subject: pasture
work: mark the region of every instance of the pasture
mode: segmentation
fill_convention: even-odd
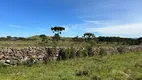
[[[98,56],[81,58],[77,58],[69,60],[61,61],[54,61],[47,64],[36,64],[31,67],[23,66],[18,66],[4,67],[0,67],[0,79],[3,80],[141,80],[142,78],[142,52],[133,52],[135,53],[130,53],[120,54],[105,56]]]

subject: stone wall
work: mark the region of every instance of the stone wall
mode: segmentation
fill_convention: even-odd
[[[48,60],[49,61],[53,60],[57,60],[59,52],[62,49],[58,48],[55,49],[55,48],[38,47],[34,47],[20,48],[5,48],[1,47],[0,50],[0,63],[2,63],[6,65],[15,65],[22,64],[26,62],[31,61],[33,63],[37,61],[39,62],[43,62]],[[101,54],[105,55],[116,54],[129,52],[142,51],[142,45],[136,45],[136,46],[120,47],[97,47],[93,49],[94,56],[95,55],[103,55]],[[76,51],[74,52],[76,52],[80,49],[75,49]],[[86,48],[81,48],[81,50],[82,50]]]

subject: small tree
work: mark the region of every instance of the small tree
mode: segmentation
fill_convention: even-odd
[[[6,40],[12,40],[12,37],[10,36],[5,37],[8,39]]]
[[[66,29],[65,28],[60,26],[54,26],[56,27],[52,27],[51,30],[54,32],[52,33],[61,34],[62,31]]]
[[[65,30],[65,28],[60,26],[56,26],[54,27],[53,27],[50,29],[54,32],[52,33],[56,33],[55,34],[53,38],[53,39],[57,41],[61,38],[60,37],[61,32]]]
[[[42,34],[39,36],[41,40],[40,44],[46,46],[48,42],[47,37],[46,35]]]
[[[88,45],[92,47],[95,43],[96,45],[95,36],[93,33],[85,33],[83,37],[84,37],[86,42],[90,44]],[[86,47],[88,47],[87,45]]]
[[[85,33],[83,37],[88,40],[96,38],[94,37],[96,36],[92,33]]]
[[[60,36],[61,32],[65,30],[65,28],[60,26],[54,26],[56,27],[52,27],[51,30],[54,31],[52,32],[56,34],[52,37],[54,42],[53,41],[55,48],[57,45],[57,41],[60,40]]]

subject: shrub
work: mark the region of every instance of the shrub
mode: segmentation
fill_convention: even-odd
[[[142,61],[138,61],[140,62],[135,63],[135,67],[142,67]]]
[[[68,49],[63,49],[63,48],[59,50],[59,54],[57,60],[65,60],[69,58],[69,56],[70,50]]]
[[[84,49],[82,53],[83,55],[83,57],[87,57],[88,55],[88,50],[86,49]]]
[[[69,58],[72,59],[70,58],[75,58],[76,56],[76,50],[72,47],[71,46]]]
[[[76,53],[76,56],[77,58],[82,57],[82,52],[80,48]]]
[[[107,50],[104,48],[100,48],[99,54],[102,56],[105,55],[107,55]]]
[[[46,48],[46,52],[50,55],[53,54],[53,50],[50,48]]]
[[[56,54],[56,48],[48,48],[47,50],[47,54],[50,60],[50,57],[52,59]]]
[[[85,70],[80,70],[76,71],[76,74],[74,75],[79,76],[88,76],[89,74],[89,70],[87,69],[83,69]]]
[[[94,56],[94,52],[92,47],[90,45],[89,47],[87,47],[89,57],[90,56]]]
[[[62,60],[69,59],[70,51],[69,47],[68,49],[65,49],[64,59]]]
[[[17,65],[20,65],[18,66],[22,65],[22,61],[20,59],[16,60],[18,61]]]
[[[127,52],[127,48],[123,46],[118,47],[117,49],[119,53],[123,53]]]
[[[47,55],[43,57],[43,63],[46,64],[50,61],[49,56]]]

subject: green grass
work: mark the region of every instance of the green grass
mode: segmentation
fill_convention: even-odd
[[[35,41],[22,41],[18,40],[20,41],[0,41],[0,47],[22,47],[35,46],[37,45]]]
[[[18,41],[0,41],[0,47],[11,47],[15,48],[13,47],[18,48],[16,47],[20,48],[19,47],[21,48],[26,47],[39,47],[43,45],[37,44],[41,41],[40,40],[26,41],[16,40]],[[62,47],[70,47],[70,46],[79,48],[80,47],[85,47],[90,44],[86,42],[77,42],[66,39],[64,40],[59,40],[57,44],[57,46]],[[95,42],[91,44],[95,47],[98,46],[107,46],[105,47],[118,46],[122,44],[114,43],[113,42],[111,43],[102,42],[96,43]],[[52,40],[48,40],[48,43],[45,45],[49,47],[54,46],[54,42]]]
[[[142,80],[142,52],[137,52],[133,53],[130,53],[113,55],[100,57],[98,56],[94,57],[90,57],[74,59],[71,60],[51,62],[47,64],[38,64],[31,66],[33,67],[19,66],[13,66],[4,68],[0,68],[0,80],[90,80],[94,77],[95,78],[100,78],[103,80]],[[93,79],[96,80],[98,79]]]

